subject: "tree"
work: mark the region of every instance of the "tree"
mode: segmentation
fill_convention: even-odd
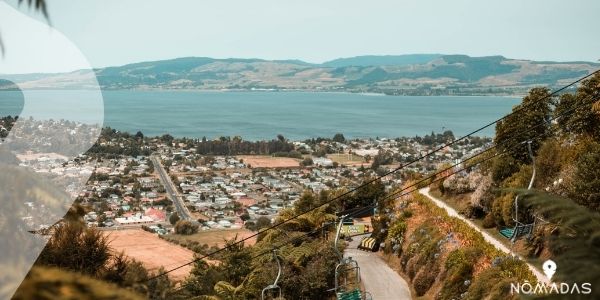
[[[381,165],[387,165],[392,163],[393,162],[393,158],[391,153],[387,151],[379,150],[378,154],[373,158],[373,161],[371,167],[373,170],[377,170]]]
[[[302,194],[302,195],[294,204],[294,209],[295,209],[297,213],[302,213],[307,211],[313,207],[314,207],[316,203],[316,199],[313,193],[307,190]]]
[[[342,143],[344,143],[346,141],[344,135],[341,133],[336,133],[333,138],[332,140],[335,142]]]
[[[307,157],[301,161],[301,165],[304,166],[309,166],[313,165],[314,162],[313,162],[312,158],[308,157]]]
[[[37,259],[36,264],[39,264],[71,270],[94,276],[100,274],[111,258],[107,236],[100,231],[94,228],[86,228],[85,225],[78,222],[63,222],[54,226],[52,235],[45,247]]]
[[[519,163],[531,163],[526,143],[520,143],[530,140],[532,143],[532,149],[535,155],[541,144],[548,136],[550,126],[549,122],[551,115],[551,106],[553,103],[553,99],[550,95],[550,91],[546,88],[533,88],[526,97],[524,97],[522,103],[514,107],[512,111],[514,113],[497,123],[496,128],[496,135],[494,141],[500,151],[505,151]]]
[[[262,216],[256,220],[255,230],[257,231],[263,229],[261,228],[266,228],[270,226],[271,226],[271,221],[269,218]]]
[[[35,10],[41,12],[46,19],[47,21],[49,18],[49,14],[48,16],[46,1],[44,0],[28,0],[26,1],[28,6],[31,7],[33,6]],[[1,37],[0,35],[0,53],[3,57],[5,51],[5,47]],[[18,0],[19,5],[23,2],[25,1],[23,0]]]
[[[185,220],[181,220],[176,223],[174,230],[175,229],[175,234],[189,235],[194,234],[198,232],[198,228],[199,226],[189,221]]]
[[[600,140],[600,114],[598,113],[600,106],[598,99],[600,91],[600,73],[597,73],[595,76],[582,82],[575,95],[567,94],[561,96],[556,108],[555,113],[557,116],[563,114],[558,120],[559,127],[566,133],[586,135]]]
[[[180,219],[180,217],[179,217],[177,212],[175,212],[170,215],[169,220],[170,224],[173,225],[177,224]]]
[[[245,222],[246,220],[247,222],[250,218],[250,215],[246,212],[244,213],[241,215],[240,214],[240,219]]]
[[[343,203],[345,209],[349,209],[368,206],[373,204],[380,199],[385,195],[385,187],[381,180],[376,180],[362,187],[357,190],[350,196],[348,200]],[[365,178],[362,184],[374,180],[371,178]]]
[[[596,143],[591,143],[583,154],[575,161],[576,169],[574,180],[574,192],[573,197],[576,202],[589,208],[596,211],[600,211],[600,144]]]

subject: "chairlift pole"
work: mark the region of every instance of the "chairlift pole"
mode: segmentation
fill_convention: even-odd
[[[340,262],[344,261],[343,260],[343,254],[339,251],[338,244],[339,239],[341,230],[343,223],[344,219],[349,215],[344,215],[340,217],[340,220],[337,227],[335,240],[334,243],[334,248],[339,258]]]
[[[530,182],[527,189],[531,191],[536,175],[535,160],[531,146],[532,142],[530,139],[529,141],[527,141],[528,152],[530,157],[532,161],[532,176],[530,180]],[[519,223],[518,222],[518,200],[519,196],[518,194],[515,198],[515,222]]]

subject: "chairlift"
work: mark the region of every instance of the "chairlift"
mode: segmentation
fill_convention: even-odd
[[[515,225],[513,228],[507,227],[500,230],[500,234],[505,237],[511,240],[512,243],[516,242],[519,238],[525,235],[529,237],[533,233],[535,225],[535,217],[533,223],[523,223],[519,221],[518,212],[518,205],[519,195],[516,195],[514,202],[515,214],[513,218]],[[533,170],[531,179],[527,190],[531,190],[535,179],[536,174],[535,161],[532,150],[531,145],[532,141],[527,141],[529,155],[532,160],[532,164]]]
[[[282,273],[281,259],[279,255],[278,256],[277,251],[275,248],[273,251],[273,256],[274,258],[277,262],[278,268],[278,272],[276,277],[274,283],[269,285],[262,290],[261,295],[261,300],[266,300],[265,295],[268,293],[272,295],[276,295],[278,296],[274,299],[282,299],[282,292],[281,287],[278,286],[278,282]]]
[[[359,285],[360,281],[360,267],[358,266],[358,262],[351,257],[343,257],[343,254],[339,251],[338,242],[340,239],[340,234],[342,226],[347,215],[341,217],[337,227],[336,237],[334,244],[334,248],[339,258],[339,262],[336,266],[335,271],[335,286],[334,291],[338,300],[355,300],[372,299],[369,293],[362,292]]]

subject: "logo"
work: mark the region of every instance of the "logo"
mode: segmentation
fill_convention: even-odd
[[[555,262],[549,259],[550,260],[547,260],[543,263],[542,268],[549,281],[551,281],[551,280],[557,269],[557,266]]]
[[[539,282],[535,284],[525,281],[522,283],[511,283],[510,290],[511,294],[540,295],[547,295],[551,294],[564,295],[573,295],[578,294],[589,295],[592,291],[591,283],[576,283],[554,282],[551,281],[558,268],[557,264],[553,261],[549,259],[542,264],[542,269],[547,278],[549,283]]]

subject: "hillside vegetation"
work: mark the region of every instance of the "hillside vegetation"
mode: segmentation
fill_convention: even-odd
[[[338,59],[320,64],[311,64],[297,60],[227,59],[216,59],[204,57],[190,57],[159,61],[144,62],[94,70],[100,84],[105,89],[214,89],[245,90],[254,89],[374,92],[395,95],[427,95],[522,94],[535,85],[554,87],[586,74],[600,67],[598,63],[584,62],[540,62],[505,58],[501,56],[473,57],[461,55],[415,54],[394,56],[364,56]],[[91,71],[76,71],[68,74],[39,74],[4,76],[25,88],[76,88],[81,79],[91,76]],[[0,88],[8,89],[14,87],[9,83],[0,83]]]
[[[558,264],[559,270],[555,276],[559,282],[590,282],[594,285],[599,285],[600,266],[595,261],[600,254],[600,75],[596,75],[581,84],[574,93],[566,93],[556,97],[550,97],[550,91],[542,88],[532,89],[520,105],[513,108],[514,114],[497,124],[495,140],[497,157],[468,172],[462,172],[433,185],[437,193],[461,210],[463,214],[478,220],[483,227],[495,230],[515,227],[516,220],[527,225],[535,222],[534,232],[516,241],[515,248],[521,255],[535,261],[551,258]],[[530,140],[535,160],[529,157],[526,143],[516,142]],[[535,168],[536,174],[532,191],[526,191]],[[521,197],[517,203],[519,210],[515,213],[515,197],[518,193]]]

